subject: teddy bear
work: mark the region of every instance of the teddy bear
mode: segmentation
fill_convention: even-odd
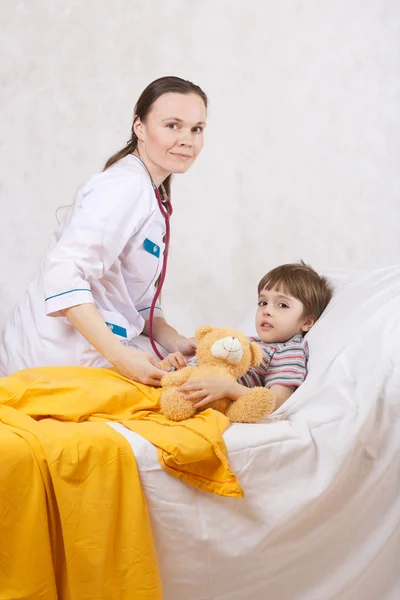
[[[162,387],[160,402],[161,412],[171,420],[178,421],[193,417],[197,411],[212,408],[226,414],[231,422],[254,423],[262,419],[273,411],[275,403],[274,394],[269,389],[262,387],[249,388],[247,392],[236,401],[225,398],[216,400],[201,408],[195,409],[192,402],[186,399],[184,394],[177,389],[190,379],[207,376],[229,377],[236,380],[252,367],[256,367],[262,362],[262,350],[258,344],[250,341],[244,334],[231,328],[216,328],[209,326],[205,326],[198,329],[195,334],[197,342],[196,360],[197,366],[188,365],[176,371],[170,372],[163,376],[161,383]]]

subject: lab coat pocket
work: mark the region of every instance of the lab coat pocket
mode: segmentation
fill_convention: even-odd
[[[137,282],[146,282],[147,285],[154,282],[160,273],[164,248],[164,243],[159,240],[155,241],[153,237],[149,235],[129,255],[129,278]]]
[[[124,343],[135,337],[141,333],[138,328],[133,327],[124,316],[116,312],[111,311],[107,311],[103,309],[98,307],[98,310],[103,318],[108,328]]]
[[[116,312],[103,310],[103,309],[97,306],[98,310],[106,324],[113,333],[124,344],[138,335],[141,331],[141,327],[138,322],[136,329],[128,320],[120,314]],[[81,335],[81,343],[78,352],[79,356],[78,360],[80,365],[85,366],[98,367],[102,368],[111,366],[110,365],[107,360]]]

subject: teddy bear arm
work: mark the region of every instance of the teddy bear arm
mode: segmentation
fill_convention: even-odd
[[[162,377],[161,383],[163,387],[179,386],[186,382],[196,371],[196,367],[192,366],[187,366],[183,368],[175,371],[173,371],[168,373]]]
[[[254,387],[249,389],[244,395],[230,405],[226,413],[231,422],[254,423],[260,421],[273,411],[275,406],[275,394],[268,389],[263,387]]]

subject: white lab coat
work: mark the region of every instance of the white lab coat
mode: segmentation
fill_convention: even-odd
[[[104,172],[94,176],[79,191],[75,202],[66,215],[60,227],[53,235],[37,275],[3,331],[0,342],[0,375],[8,375],[21,369],[39,366],[74,365],[105,367],[110,365],[68,321],[61,310],[83,303],[94,303],[107,324],[122,343],[139,347],[138,338],[143,329],[155,291],[155,283],[161,271],[164,246],[165,223],[157,202],[150,178],[141,161],[133,155],[129,155]],[[154,316],[162,316],[162,311],[158,305]]]

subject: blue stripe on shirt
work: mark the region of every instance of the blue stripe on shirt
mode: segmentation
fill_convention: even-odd
[[[44,300],[46,301],[60,296],[73,292],[82,291],[86,291],[91,292],[91,290],[82,288],[84,289],[77,288],[79,289],[74,289],[63,292],[49,297]]]

